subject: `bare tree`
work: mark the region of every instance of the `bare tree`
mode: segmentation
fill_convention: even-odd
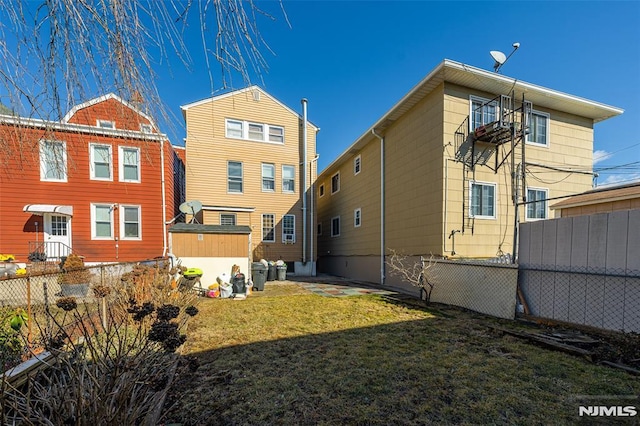
[[[421,255],[418,262],[410,260],[408,256],[399,253],[390,248],[391,255],[386,262],[391,274],[396,276],[420,289],[420,297],[427,304],[430,302],[431,294],[434,287],[436,278],[434,274],[433,268],[437,262],[432,254],[428,259]]]
[[[261,19],[275,20],[275,16],[259,8],[253,1],[231,0],[172,0],[156,1],[134,0],[0,0],[0,102],[21,116],[58,120],[73,106],[90,98],[112,91],[127,100],[142,100],[156,111],[144,111],[157,117],[166,114],[159,97],[155,81],[157,66],[171,67],[171,60],[177,59],[181,66],[192,67],[191,51],[198,46],[186,45],[184,34],[197,25],[201,37],[201,45],[209,74],[211,90],[229,87],[234,76],[239,76],[246,85],[254,75],[259,78],[268,67],[263,52],[270,50],[259,32],[258,24]],[[281,3],[266,3],[265,7],[277,6],[288,23]],[[219,73],[212,68],[215,62],[220,66]]]

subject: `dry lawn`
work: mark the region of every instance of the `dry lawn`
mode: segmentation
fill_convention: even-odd
[[[251,296],[244,301],[204,299],[199,306],[200,312],[191,323],[184,353],[197,359],[198,370],[183,367],[166,404],[172,408],[165,422],[188,425],[382,425],[465,424],[570,424],[584,422],[578,415],[579,405],[634,405],[640,409],[640,382],[638,378],[617,370],[592,364],[578,357],[541,348],[514,337],[494,333],[489,326],[514,327],[519,325],[444,306],[423,307],[399,302],[380,296],[362,296],[331,298],[312,294],[294,283],[274,284],[269,282],[265,291]]]

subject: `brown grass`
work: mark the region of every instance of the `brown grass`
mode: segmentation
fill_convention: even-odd
[[[341,425],[444,424],[568,424],[580,422],[579,405],[640,405],[637,399],[629,400],[640,393],[639,379],[623,372],[592,364],[580,358],[544,349],[511,336],[495,334],[489,326],[509,327],[515,324],[444,306],[433,306],[428,309],[391,300],[381,296],[365,296],[332,298],[315,295],[294,284],[268,284],[265,292],[255,294],[243,301],[207,299],[199,305],[200,313],[190,325],[186,353],[200,361],[196,372],[183,371],[175,384],[168,404],[173,404],[166,421],[189,425],[216,424],[235,425],[296,424]]]

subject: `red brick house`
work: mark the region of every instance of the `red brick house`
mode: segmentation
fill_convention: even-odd
[[[59,122],[19,117],[12,115],[0,115],[0,254],[14,254],[18,262],[33,260],[57,260],[73,251],[90,263],[101,262],[135,261],[165,255],[167,250],[166,222],[175,217],[174,178],[175,163],[179,158],[165,135],[159,132],[153,120],[134,105],[113,94],[109,94],[76,106]]]

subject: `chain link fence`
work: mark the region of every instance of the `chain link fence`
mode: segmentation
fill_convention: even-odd
[[[640,271],[634,270],[609,268],[548,266],[527,264],[520,266],[520,275],[519,279],[525,311],[531,315],[538,317],[605,329],[628,332],[640,332]]]

